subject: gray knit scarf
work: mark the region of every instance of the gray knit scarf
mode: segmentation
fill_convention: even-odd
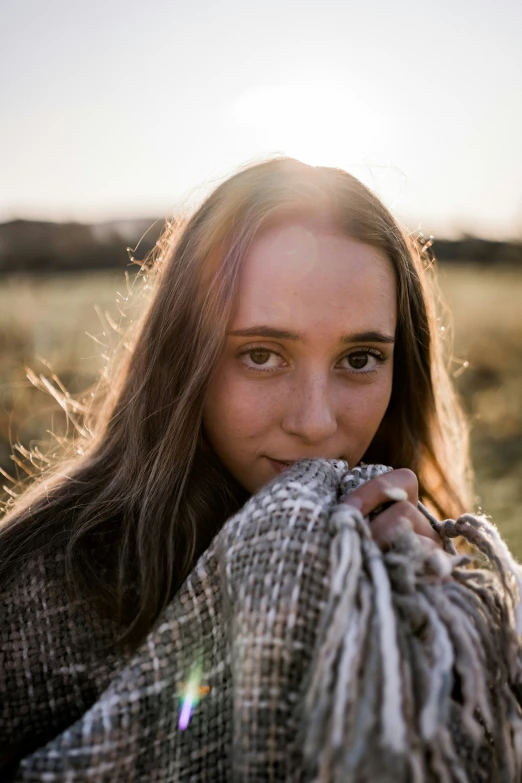
[[[378,465],[349,470],[346,463],[315,459],[294,465],[253,496],[241,511],[225,524],[140,648],[128,659],[101,661],[95,676],[75,652],[75,620],[58,589],[49,594],[50,571],[40,585],[46,608],[46,627],[41,630],[43,609],[36,591],[23,610],[29,623],[17,644],[27,647],[17,653],[18,681],[16,689],[0,679],[0,692],[18,693],[2,705],[1,733],[12,729],[17,698],[27,717],[18,719],[15,739],[32,730],[38,733],[40,747],[20,761],[14,780],[55,782],[102,781],[109,783],[231,781],[419,782],[519,781],[522,773],[521,571],[491,523],[471,515],[437,524],[446,551],[428,549],[410,529],[401,530],[391,550],[383,554],[372,539],[368,520],[343,501],[355,487],[389,469]],[[457,555],[449,540],[459,535],[469,542],[472,556]],[[46,661],[46,682],[36,677],[38,649]],[[23,585],[19,590],[9,600],[22,601]]]

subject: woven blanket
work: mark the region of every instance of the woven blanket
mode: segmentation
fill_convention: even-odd
[[[109,783],[231,781],[395,781],[520,781],[522,750],[522,704],[520,640],[520,570],[490,524],[469,516],[441,525],[443,536],[464,535],[480,549],[481,569],[452,553],[428,549],[407,529],[385,555],[372,540],[368,521],[343,501],[357,485],[388,470],[380,465],[349,469],[345,462],[311,460],[292,466],[252,497],[238,514],[228,520],[140,647],[126,659],[114,645],[113,628],[97,619],[87,605],[68,604],[60,584],[60,556],[22,575],[10,596],[3,596],[3,625],[0,639],[1,759],[16,758],[11,774],[14,781],[101,781]]]

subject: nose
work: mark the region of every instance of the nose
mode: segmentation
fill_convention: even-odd
[[[337,431],[337,419],[335,413],[334,403],[328,379],[319,373],[309,374],[306,378],[300,378],[295,390],[289,395],[285,412],[281,424],[285,433],[298,437],[307,444],[316,445],[325,441]]]

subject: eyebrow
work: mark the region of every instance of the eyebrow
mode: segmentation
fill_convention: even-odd
[[[298,333],[287,330],[264,325],[257,325],[243,329],[235,330],[228,332],[228,335],[238,337],[261,337],[285,340],[301,340],[302,336]],[[364,342],[383,343],[393,344],[395,340],[394,336],[387,335],[377,331],[367,331],[347,334],[341,337],[341,342],[346,343]]]

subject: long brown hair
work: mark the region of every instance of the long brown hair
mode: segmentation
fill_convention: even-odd
[[[246,167],[218,187],[184,226],[177,225],[165,239],[153,269],[155,291],[133,335],[131,349],[112,372],[110,391],[89,428],[91,435],[82,445],[83,455],[62,464],[25,493],[5,517],[0,533],[1,558],[0,579],[4,586],[20,564],[53,541],[63,546],[68,577],[73,588],[95,599],[102,610],[121,624],[124,639],[140,640],[178,588],[225,519],[242,505],[247,494],[235,483],[206,444],[202,427],[202,408],[207,386],[222,352],[242,262],[258,230],[286,215],[323,217],[336,229],[387,254],[395,268],[398,282],[398,319],[392,397],[383,422],[364,460],[412,469],[418,475],[421,498],[443,515],[459,514],[469,502],[466,428],[445,369],[429,282],[418,247],[399,227],[375,194],[343,170],[310,166],[285,157]]]

